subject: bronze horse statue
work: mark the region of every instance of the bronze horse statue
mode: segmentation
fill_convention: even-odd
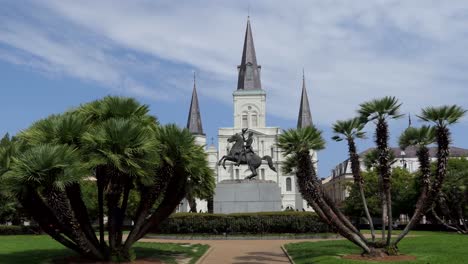
[[[271,157],[267,155],[262,158],[256,154],[252,152],[245,153],[244,146],[244,140],[242,136],[238,133],[237,133],[227,139],[229,143],[235,142],[230,150],[228,155],[224,155],[218,162],[218,166],[222,165],[225,170],[226,168],[225,164],[226,160],[234,162],[238,162],[240,158],[240,164],[244,164],[248,165],[249,169],[251,170],[252,174],[244,178],[246,179],[252,179],[258,175],[257,171],[258,167],[262,164],[262,160],[266,160],[271,170],[276,172],[276,168],[273,166],[273,162]],[[242,155],[243,152],[246,155]]]

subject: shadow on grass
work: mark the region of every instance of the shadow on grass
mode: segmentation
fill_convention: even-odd
[[[319,242],[321,243],[311,242],[296,243],[285,245],[288,252],[294,259],[295,263],[321,263],[321,260],[325,259],[334,258],[340,258],[344,255],[353,254],[361,254],[360,250],[354,245],[350,243],[342,243],[345,241],[335,241],[333,244],[329,243]],[[313,258],[314,262],[306,262],[312,260]],[[313,248],[313,250],[310,249]]]
[[[19,251],[6,254],[0,254],[0,263],[16,263],[39,264],[52,263],[53,259],[63,258],[76,254],[72,251],[67,249],[35,249],[31,250]]]
[[[243,264],[264,263],[285,263],[284,261],[278,260],[278,258],[284,258],[284,254],[282,252],[281,254],[268,252],[248,252],[246,256],[235,257],[236,262],[232,263],[235,264]]]
[[[136,251],[135,252],[137,259],[144,258],[152,258],[160,260],[164,262],[171,263],[175,263],[175,258],[178,256],[186,256],[187,252],[175,250],[167,251],[168,250],[163,250],[147,247],[137,247],[139,246],[132,248]]]
[[[51,264],[59,261],[70,256],[78,255],[76,253],[68,249],[35,249],[31,250],[19,251],[6,254],[0,254],[0,263],[4,264],[11,263],[18,264],[22,263],[27,264]],[[176,263],[175,259],[178,256],[186,256],[187,252],[174,250],[169,251],[152,248],[144,247],[138,247],[138,246],[134,248],[137,258],[137,259],[148,258],[152,258],[160,260],[169,263]]]

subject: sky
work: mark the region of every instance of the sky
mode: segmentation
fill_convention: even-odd
[[[456,104],[468,109],[468,5],[468,1],[431,1],[427,0],[399,1],[296,0],[286,1],[225,1],[203,0],[199,1],[105,0],[40,0],[0,0],[0,135],[17,133],[37,120],[107,95],[131,96],[150,106],[152,114],[158,117],[161,123],[175,123],[182,127],[186,125],[195,70],[203,126],[209,142],[216,141],[218,127],[233,127],[232,93],[237,87],[237,66],[240,62],[247,17],[250,16],[258,63],[262,65],[262,85],[267,94],[267,125],[287,129],[296,127],[303,69],[314,123],[321,129],[327,142],[326,149],[318,153],[319,176],[326,177],[332,168],[347,157],[346,143],[331,141],[331,126],[335,121],[354,117],[360,103],[387,95],[395,96],[403,103],[401,111],[412,116],[413,126],[421,125],[416,116],[423,107]],[[463,119],[452,128],[453,145],[468,148],[467,119]],[[399,135],[408,125],[408,116],[391,122],[391,145],[395,146]],[[373,145],[373,124],[366,126],[369,139],[357,142],[360,151]]]

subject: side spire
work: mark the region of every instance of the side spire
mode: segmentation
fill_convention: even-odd
[[[305,77],[304,70],[303,68],[303,73],[302,92],[301,96],[300,105],[298,119],[297,128],[303,128],[308,126],[312,126],[312,119],[307,92],[305,82]]]
[[[257,62],[255,50],[250,22],[250,18],[248,18],[245,36],[242,56],[241,63],[238,67],[239,74],[238,79],[238,90],[257,90],[262,89],[261,85],[260,76],[260,70],[261,66],[258,65]]]
[[[198,99],[196,88],[196,78],[195,73],[194,71],[193,82],[193,89],[190,107],[188,116],[187,127],[192,134],[199,135],[204,135],[203,131],[201,118]]]

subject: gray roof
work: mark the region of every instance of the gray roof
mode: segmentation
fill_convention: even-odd
[[[247,22],[247,26],[245,36],[242,56],[241,63],[238,67],[239,73],[237,90],[255,90],[262,89],[261,85],[260,76],[260,67],[257,63],[256,56],[252,34],[250,21],[248,18]]]
[[[301,98],[299,112],[298,119],[297,128],[301,128],[305,127],[312,126],[312,119],[307,92],[305,84],[305,77],[303,73],[302,93]]]
[[[457,147],[450,147],[450,157],[468,157],[468,149],[461,148]],[[405,158],[416,158],[417,147],[413,146],[409,146],[404,150],[405,154]],[[433,146],[428,148],[429,150],[429,154],[431,158],[436,158],[437,152],[437,147]],[[393,153],[396,158],[400,158],[401,156],[401,149],[396,147],[392,148],[391,149]],[[360,153],[359,156],[363,156],[374,149],[375,148],[370,148]]]
[[[198,100],[197,91],[196,92],[195,76],[194,78],[194,83],[192,96],[191,101],[188,118],[187,125],[187,127],[192,134],[200,135],[204,135],[203,131],[201,118]]]

